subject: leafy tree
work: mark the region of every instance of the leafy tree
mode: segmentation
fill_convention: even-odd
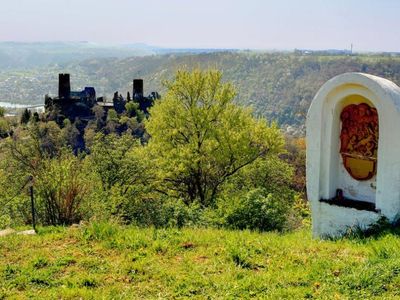
[[[114,109],[110,109],[107,114],[106,124],[105,129],[107,133],[115,133],[119,124],[119,118],[117,113]]]
[[[90,155],[86,162],[86,168],[92,172],[92,181],[100,183],[97,193],[102,199],[99,201],[105,204],[104,206],[110,213],[119,215],[126,220],[130,220],[134,217],[132,214],[139,203],[145,205],[141,203],[144,196],[151,188],[151,186],[144,163],[139,151],[137,151],[140,147],[140,142],[127,133],[120,136],[114,134],[106,135],[99,133],[94,138],[93,144],[90,150]]]
[[[3,138],[8,136],[11,130],[10,125],[6,119],[1,117],[0,118],[0,138]]]
[[[30,110],[26,109],[25,109],[22,114],[21,117],[20,123],[23,124],[27,124],[29,122],[32,115]]]
[[[138,122],[142,122],[144,118],[144,114],[143,111],[140,110],[139,105],[138,103],[134,102],[130,101],[132,102],[127,102],[125,106],[127,115],[130,117],[136,117]]]
[[[294,167],[295,171],[292,181],[287,184],[292,186],[294,189],[302,194],[305,200],[306,194],[306,165],[305,167],[306,161],[306,147],[305,138],[295,138],[288,136],[286,139],[286,146],[287,152],[284,157],[286,161]]]
[[[24,193],[26,190],[27,179],[20,170],[10,167],[10,160],[4,148],[4,144],[0,143],[0,221],[0,229],[14,225],[20,225],[29,222],[30,218],[29,205],[29,197]]]
[[[64,144],[64,140],[62,139],[61,130],[58,125],[53,121],[49,121],[51,122],[35,124],[29,128],[29,133],[30,137],[37,148],[35,151],[42,157],[55,157],[59,155],[61,149]]]
[[[223,184],[241,169],[263,157],[281,152],[285,141],[275,125],[269,126],[265,120],[252,117],[250,110],[238,106],[233,103],[235,96],[235,90],[231,84],[222,82],[222,74],[217,71],[202,71],[196,70],[190,73],[186,71],[178,71],[175,80],[166,83],[168,91],[162,102],[157,102],[150,112],[151,118],[144,124],[151,138],[146,150],[150,158],[151,163],[155,168],[154,172],[160,183],[160,192],[172,196],[184,198],[189,203],[197,200],[205,207],[213,204]]]
[[[78,222],[81,218],[79,210],[81,203],[90,190],[90,183],[82,171],[81,162],[80,158],[73,155],[69,152],[63,152],[60,156],[49,159],[44,159],[37,173],[34,184],[38,200],[39,215],[45,224],[58,225],[66,225]]]
[[[120,137],[114,134],[106,135],[99,133],[94,138],[93,146],[90,149],[90,159],[91,165],[94,170],[99,176],[100,182],[101,180],[103,190],[110,190],[116,183],[121,184],[128,183],[132,177],[137,175],[135,163],[131,159],[130,154],[134,148],[138,146],[138,141],[127,134]]]
[[[96,134],[96,127],[94,123],[95,122],[89,122],[87,127],[85,128],[84,133],[84,137],[85,147],[88,149],[90,149],[93,145]]]
[[[64,201],[60,199],[66,195],[61,189],[73,189],[72,185],[67,187],[63,186],[58,189],[52,184],[63,176],[65,169],[61,170],[56,170],[57,165],[56,160],[60,159],[58,167],[62,168],[62,159],[67,161],[73,159],[72,155],[67,158],[64,155],[61,160],[63,142],[61,136],[61,131],[57,124],[53,121],[46,123],[31,123],[27,126],[17,128],[12,138],[6,139],[2,145],[0,152],[4,158],[1,162],[0,166],[1,172],[4,175],[2,185],[6,191],[4,196],[5,202],[4,206],[9,211],[9,215],[15,218],[15,212],[22,214],[26,223],[30,219],[29,207],[26,203],[28,196],[24,194],[28,180],[34,185],[35,192],[37,190],[40,201],[38,209],[42,221],[46,223],[57,224],[65,223],[65,219],[60,220],[60,214],[64,214],[61,209],[71,209],[61,205]],[[50,210],[47,210],[53,200],[57,201],[58,205],[52,207],[57,211],[52,211],[53,215],[49,215]],[[67,197],[72,197],[67,201],[73,201],[76,205],[75,192]],[[56,218],[54,214],[59,214]],[[8,199],[14,199],[10,202]],[[55,200],[56,195],[58,200]]]
[[[0,108],[0,118],[4,117],[5,113],[5,108],[1,107]]]
[[[4,176],[4,181],[1,185],[6,191],[4,197],[8,196],[14,198],[19,195],[30,177],[34,183],[41,174],[42,166],[46,159],[54,158],[60,155],[62,144],[60,137],[60,130],[55,122],[47,122],[49,123],[32,124],[27,127],[20,127],[16,129],[12,137],[7,139],[2,143],[0,143],[0,168]],[[22,205],[18,210],[22,211],[26,211],[26,206]]]
[[[78,129],[77,128],[75,123],[72,124],[69,119],[65,119],[64,122],[64,127],[61,131],[61,136],[63,143],[67,145],[73,149],[77,154],[78,150],[83,148],[83,143],[82,138]]]
[[[38,112],[34,112],[34,114],[32,116],[32,120],[35,122],[39,122],[40,121],[40,117]]]
[[[65,149],[60,155],[54,158],[47,158],[43,160],[37,173],[34,183],[35,190],[38,201],[38,213],[40,218],[44,224],[57,225],[67,225],[75,222],[79,222],[81,218],[80,206],[85,197],[88,193],[90,189],[91,183],[82,171],[82,163],[81,158],[74,155]]]
[[[98,130],[99,129],[100,129],[105,125],[106,113],[103,107],[99,106],[100,105],[95,105],[92,109],[93,112],[95,116],[95,122]]]

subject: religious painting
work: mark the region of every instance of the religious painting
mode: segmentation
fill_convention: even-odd
[[[365,103],[359,104],[352,104],[345,107],[342,111],[340,117],[342,124],[340,137],[341,143],[340,152],[343,159],[344,167],[353,178],[357,180],[367,180],[372,178],[376,173],[378,142],[378,115],[376,109]]]

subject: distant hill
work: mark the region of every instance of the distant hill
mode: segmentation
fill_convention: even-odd
[[[61,64],[76,61],[80,61],[95,58],[125,58],[135,56],[141,56],[162,54],[171,53],[207,53],[221,51],[217,49],[183,49],[163,48],[140,43],[120,45],[114,45],[100,44],[88,42],[34,42],[30,43],[18,42],[0,42],[0,68],[5,69],[14,69],[18,68],[23,69],[44,66],[51,64]]]
[[[152,55],[156,53],[152,48],[141,45],[134,47],[128,47],[107,45],[103,45],[87,42],[39,42],[31,43],[9,42],[0,42],[0,68],[14,69],[17,68],[28,68],[75,61],[79,61],[96,57],[113,57],[120,58],[134,56]]]
[[[271,120],[276,120],[282,125],[303,126],[307,110],[312,99],[323,83],[334,76],[346,72],[365,72],[384,77],[389,79],[400,85],[400,57],[386,55],[364,55],[350,56],[308,55],[292,53],[269,53],[245,51],[238,51],[219,52],[192,54],[173,54],[123,58],[103,58],[89,59],[85,61],[52,66],[23,73],[18,71],[0,72],[0,101],[10,101],[19,102],[27,100],[36,103],[42,101],[44,94],[49,93],[53,94],[57,93],[57,72],[71,72],[72,89],[82,88],[86,85],[95,87],[98,95],[106,95],[110,98],[114,91],[120,91],[124,96],[131,87],[131,79],[136,78],[143,78],[145,82],[145,92],[149,93],[154,90],[164,93],[163,80],[172,78],[176,70],[180,68],[218,68],[224,72],[224,79],[234,83],[238,91],[237,102],[244,105],[251,105],[257,115],[264,116]]]

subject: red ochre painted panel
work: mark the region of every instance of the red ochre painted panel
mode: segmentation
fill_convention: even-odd
[[[373,177],[376,173],[377,156],[378,146],[378,115],[376,109],[365,103],[359,104],[352,104],[345,107],[342,111],[340,118],[342,122],[341,134],[340,135],[341,145],[340,152],[342,156],[344,165],[349,174],[356,180],[367,180]]]

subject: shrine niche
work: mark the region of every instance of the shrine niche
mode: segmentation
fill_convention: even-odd
[[[348,172],[354,179],[361,180],[367,180],[372,178],[376,173],[378,142],[379,131],[378,128],[378,115],[376,109],[365,103],[359,104],[352,104],[345,107],[342,111],[340,118],[342,124],[340,138],[341,143],[340,150],[344,166]]]
[[[314,97],[307,115],[306,125],[307,155],[306,169],[307,173],[307,196],[311,204],[312,212],[313,234],[320,237],[340,235],[352,227],[367,228],[382,217],[386,217],[391,223],[400,220],[400,143],[400,88],[389,80],[363,73],[347,73],[337,76],[326,82]]]

